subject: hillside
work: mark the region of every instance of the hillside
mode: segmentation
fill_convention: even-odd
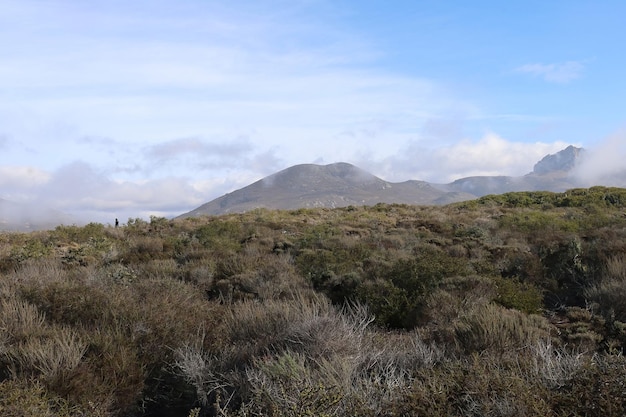
[[[137,218],[118,228],[93,223],[83,227],[61,226],[49,231],[0,234],[0,414],[6,416],[114,417],[269,416],[377,416],[424,415],[437,417],[479,415],[532,417],[590,415],[626,416],[626,303],[626,189],[595,187],[558,193],[538,192],[507,193],[443,206],[389,204],[289,210],[256,209],[246,213],[172,220],[154,217],[148,222]]]
[[[440,205],[477,198],[489,194],[499,194],[516,191],[534,191],[543,190],[559,192],[578,186],[569,173],[584,155],[584,150],[571,146],[554,155],[548,155],[538,162],[531,173],[520,177],[496,176],[470,177],[460,179],[448,184],[433,184],[423,181],[411,180],[399,183],[387,182],[359,168],[347,163],[338,163],[321,166],[310,164],[296,165],[262,179],[250,185],[222,196],[180,216],[180,218],[203,215],[215,215],[231,213],[241,213],[258,208],[279,209],[289,209],[323,207],[329,208],[387,203],[426,205]]]

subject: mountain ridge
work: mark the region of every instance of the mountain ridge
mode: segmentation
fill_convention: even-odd
[[[325,165],[307,164],[298,164],[279,171],[242,188],[226,194],[179,216],[179,218],[204,215],[216,215],[249,211],[257,208],[278,209],[291,209],[321,207],[333,208],[354,205],[373,205],[377,203],[398,203],[422,205],[440,205],[473,199],[489,194],[499,194],[512,191],[534,191],[543,190],[559,192],[578,186],[570,173],[581,161],[585,153],[583,148],[569,146],[556,154],[547,155],[535,164],[533,171],[523,176],[478,176],[462,178],[447,184],[438,184],[417,180],[410,180],[396,183],[386,181],[354,165],[344,162],[339,162]]]

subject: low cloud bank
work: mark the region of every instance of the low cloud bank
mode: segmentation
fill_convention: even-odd
[[[603,141],[597,145],[588,149],[584,157],[574,170],[573,175],[580,184],[587,187],[597,185],[626,187],[626,130],[622,130]]]
[[[379,163],[365,163],[363,167],[390,181],[403,181],[409,179],[423,180],[434,183],[448,183],[461,178],[476,176],[496,176],[500,175],[515,176],[524,175],[532,171],[534,164],[546,155],[560,151],[569,145],[567,142],[539,143],[511,142],[495,134],[488,134],[477,141],[465,140],[444,146],[434,148],[428,147],[421,142],[415,142],[406,147],[402,152]]]
[[[12,171],[12,176],[17,182],[0,188],[4,200],[0,208],[0,218],[5,222],[17,221],[23,223],[43,224],[63,222],[80,224],[93,221],[113,224],[116,218],[123,222],[130,218],[148,218],[152,215],[169,217],[177,215],[204,202],[206,196],[205,183],[195,183],[185,178],[164,178],[141,181],[114,181],[84,162],[75,162],[47,175],[44,181],[32,181],[32,175],[28,169],[17,169]],[[212,184],[219,190],[221,184]]]

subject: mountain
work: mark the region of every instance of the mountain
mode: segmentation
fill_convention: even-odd
[[[537,175],[542,175],[560,171],[563,172],[567,172],[575,168],[584,156],[586,152],[584,149],[575,147],[571,145],[556,154],[546,156],[534,165],[533,173]]]
[[[248,211],[256,208],[287,209],[322,207],[343,207],[351,205],[373,205],[377,203],[435,204],[436,200],[442,203],[473,197],[463,193],[440,190],[423,181],[409,181],[398,183],[390,183],[348,163],[335,163],[328,165],[303,164],[291,167],[262,179],[248,186],[211,201],[179,217],[222,214]]]
[[[433,184],[423,181],[411,180],[399,183],[387,182],[359,168],[347,163],[337,163],[326,165],[305,164],[293,166],[262,179],[250,185],[208,202],[189,212],[182,214],[180,218],[205,215],[216,215],[249,211],[257,208],[280,209],[290,209],[320,207],[343,207],[351,205],[373,205],[377,203],[400,203],[420,205],[439,205],[472,199],[489,194],[499,194],[512,191],[533,191],[537,190],[564,191],[578,186],[570,174],[572,169],[580,162],[585,152],[582,148],[570,146],[555,154],[546,156],[535,165],[533,171],[521,177],[501,176],[479,176],[463,178],[448,184]]]

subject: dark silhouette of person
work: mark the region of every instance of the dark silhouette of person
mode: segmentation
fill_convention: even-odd
[[[115,220],[115,227],[117,228],[119,226],[119,222],[117,218]]]

